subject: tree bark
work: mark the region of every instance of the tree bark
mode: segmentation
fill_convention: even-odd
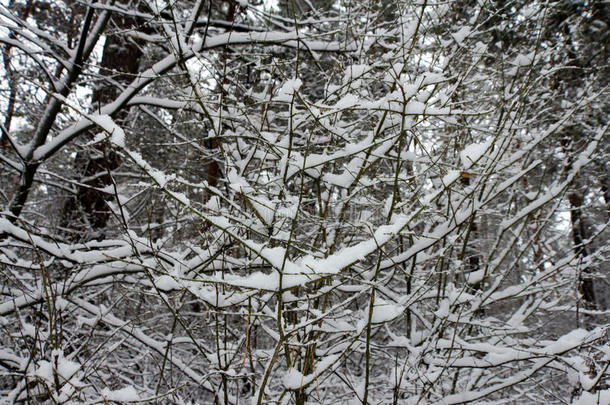
[[[111,213],[107,203],[108,194],[97,190],[113,184],[111,172],[120,166],[120,159],[117,153],[111,150],[106,143],[95,145],[92,151],[79,153],[76,160],[81,174],[81,181],[75,196],[69,198],[64,207],[64,224],[74,224],[75,217],[84,216],[85,222],[84,227],[71,235],[76,238],[81,232],[87,232],[85,239],[100,234],[106,226]],[[129,83],[137,73],[142,52],[140,46],[121,32],[134,27],[138,23],[134,18],[116,15],[111,18],[111,23],[119,33],[107,35],[103,50],[103,54],[99,73],[101,83],[94,88],[92,96],[92,105],[95,110],[115,99],[121,90],[120,86]],[[124,121],[128,113],[128,109],[123,109],[113,118],[119,122]],[[87,137],[92,138],[94,133],[90,132]]]
[[[583,202],[583,194],[577,189],[570,193],[568,197],[571,209],[570,214],[572,229],[572,233],[574,248],[579,257],[584,259],[589,255],[586,243],[590,237],[590,231],[585,222],[583,216],[582,208]],[[578,288],[581,296],[583,304],[586,309],[596,309],[597,306],[592,275],[590,267],[585,267],[579,276],[579,284]]]

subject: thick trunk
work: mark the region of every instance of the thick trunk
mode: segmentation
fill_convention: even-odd
[[[113,184],[111,172],[120,166],[120,157],[105,144],[96,145],[92,151],[80,153],[77,159],[77,165],[81,174],[81,185],[77,189],[76,196],[69,199],[64,207],[64,224],[73,226],[76,218],[81,217],[85,220],[82,229],[70,229],[73,237],[77,237],[82,231],[87,233],[86,239],[102,233],[110,217],[110,210],[107,203],[109,194],[97,190]],[[99,74],[100,84],[95,87],[92,96],[92,104],[94,111],[115,99],[121,91],[120,86],[131,82],[138,70],[139,61],[142,54],[141,48],[124,34],[111,34],[106,37]],[[117,30],[123,31],[134,27],[136,23],[135,19],[116,16],[112,18],[113,27]],[[127,117],[128,109],[123,109],[114,119],[120,123]],[[90,132],[89,137],[93,137],[94,133]]]
[[[590,231],[585,222],[583,216],[582,207],[584,198],[579,191],[574,191],[569,194],[568,198],[570,203],[571,213],[572,234],[575,252],[583,259],[587,257],[588,253],[586,243],[590,237]],[[585,267],[582,271],[579,277],[579,292],[581,296],[583,304],[586,309],[597,309],[594,287],[594,283],[591,274],[591,268]]]

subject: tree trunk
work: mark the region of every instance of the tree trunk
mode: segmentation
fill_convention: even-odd
[[[91,151],[80,152],[77,157],[76,162],[81,174],[81,181],[76,194],[67,201],[64,207],[64,224],[73,224],[76,218],[81,217],[84,221],[83,228],[75,230],[69,229],[72,234],[72,238],[77,237],[88,239],[99,236],[105,228],[111,213],[107,203],[109,194],[97,190],[113,184],[111,171],[119,167],[120,159],[118,155],[108,147],[106,143],[95,145]],[[138,70],[139,62],[142,52],[138,44],[121,32],[136,25],[136,20],[116,15],[112,18],[111,23],[119,33],[107,35],[103,51],[100,72],[100,84],[93,88],[92,103],[94,112],[117,97],[121,90],[119,86],[124,85],[132,81]],[[120,113],[113,118],[119,122],[123,121],[127,117],[128,109],[122,109]],[[93,137],[95,132],[89,132],[89,138]]]
[[[572,233],[574,248],[579,257],[583,259],[588,256],[587,246],[585,244],[591,235],[589,229],[584,221],[582,209],[583,201],[583,194],[577,189],[570,193],[568,197],[571,209],[570,214],[572,229]],[[583,304],[586,309],[597,309],[594,287],[593,279],[591,275],[591,268],[585,267],[579,276],[579,284],[578,288],[581,296]]]

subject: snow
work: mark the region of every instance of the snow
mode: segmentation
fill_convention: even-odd
[[[9,129],[13,141],[29,143],[1,155],[9,170],[1,199],[10,211],[23,166],[40,166],[22,216],[0,215],[0,261],[6,281],[0,284],[0,323],[8,334],[0,348],[1,363],[15,369],[6,392],[15,404],[40,387],[70,378],[61,394],[47,399],[58,403],[138,400],[159,388],[151,368],[169,376],[160,393],[175,401],[221,395],[220,376],[230,377],[227,403],[247,403],[250,392],[231,398],[250,381],[260,393],[259,403],[291,402],[290,390],[307,389],[311,401],[349,401],[364,393],[366,371],[370,371],[369,403],[387,403],[398,393],[398,402],[451,404],[501,401],[517,391],[537,400],[546,394],[535,383],[551,372],[576,403],[609,402],[605,391],[593,398],[597,375],[610,357],[602,328],[591,330],[545,322],[547,313],[576,315],[583,328],[602,319],[609,312],[576,306],[575,283],[581,270],[596,269],[604,257],[606,225],[592,217],[586,258],[575,254],[566,225],[567,193],[579,185],[592,212],[604,205],[596,196],[596,162],[603,158],[601,145],[608,129],[592,119],[570,151],[560,152],[561,135],[574,121],[599,111],[599,72],[589,69],[584,85],[562,95],[543,81],[528,81],[535,58],[552,61],[540,77],[548,77],[571,66],[555,63],[532,35],[506,54],[507,64],[493,63],[485,48],[489,35],[480,30],[481,14],[459,14],[449,26],[434,14],[451,6],[436,4],[396,15],[397,21],[368,20],[367,7],[350,7],[347,32],[343,13],[301,13],[296,31],[294,18],[237,0],[249,14],[231,29],[211,24],[208,34],[185,35],[205,1],[199,0],[191,12],[161,0],[162,15],[149,16],[166,32],[166,52],[151,52],[129,84],[118,76],[116,99],[105,105],[87,105],[91,98],[67,99],[72,104],[49,122],[49,136],[30,128]],[[107,142],[126,157],[113,185],[101,188],[113,213],[125,209],[126,224],[112,216],[100,241],[72,237],[54,213],[53,195],[78,189],[81,172],[73,164],[79,149]],[[44,55],[42,66],[62,66],[56,55],[75,55],[52,30],[28,20],[22,25],[6,10],[4,35],[14,28],[24,43],[40,37],[31,53],[15,48],[17,63]],[[112,119],[136,104],[139,114],[153,114],[154,138],[134,120],[128,136]],[[490,30],[541,26],[542,2],[528,21],[510,19],[527,11],[504,14],[505,26],[491,26]],[[207,184],[202,159],[212,155],[223,167],[217,188]],[[189,70],[191,82],[170,89],[166,86],[193,58],[207,73]],[[320,83],[305,82],[320,50],[340,50],[321,60]],[[26,83],[39,93],[27,94],[44,112],[43,75]],[[563,159],[569,163],[553,177],[530,179]],[[164,37],[129,31],[153,50]],[[463,255],[479,254],[480,270],[467,272]],[[217,56],[230,47],[233,55],[225,72]],[[508,85],[492,94],[494,78],[507,77]],[[185,315],[192,326],[175,324],[174,310]],[[173,10],[187,20],[184,26],[169,23]],[[47,349],[48,343],[70,347],[69,355]],[[218,92],[215,78],[226,76],[226,92]],[[365,370],[362,356],[370,345],[370,369]],[[87,59],[94,73],[101,54]],[[375,329],[370,342],[364,333],[371,321]],[[113,380],[105,377],[115,369],[126,372]],[[55,311],[58,318],[42,319],[37,314]],[[474,220],[481,230],[475,236],[467,225]],[[303,368],[305,356],[311,355],[312,368]],[[543,258],[536,254],[536,245],[544,247]],[[214,138],[219,148],[202,144]],[[59,341],[55,329],[65,327]],[[298,47],[298,54],[280,47]],[[471,175],[469,186],[459,180]],[[335,93],[324,100],[324,89]],[[369,308],[372,287],[376,298]]]
[[[583,329],[576,329],[571,331],[565,335],[561,336],[558,340],[548,345],[544,350],[545,353],[552,354],[560,353],[564,351],[569,350],[583,343],[586,339],[590,332]]]
[[[449,79],[442,73],[436,72],[426,72],[422,81],[422,85],[428,85],[440,83],[447,80]]]
[[[285,253],[282,247],[268,248],[249,240],[241,240],[242,244],[257,254],[267,263],[273,266],[274,272],[269,274],[261,272],[255,272],[247,276],[242,276],[227,274],[222,278],[214,276],[201,279],[209,281],[221,282],[231,285],[270,291],[277,291],[304,285],[325,277],[338,273],[362,260],[395,237],[408,223],[408,217],[396,214],[394,223],[390,225],[380,226],[371,238],[347,248],[342,249],[327,257],[322,259],[309,255],[302,257],[298,261],[284,260]],[[282,284],[280,285],[279,271],[283,271]]]
[[[462,45],[464,41],[465,38],[469,35],[471,31],[470,27],[464,26],[463,26],[456,32],[452,34],[452,36],[456,42],[460,45]]]
[[[471,272],[466,275],[466,282],[469,284],[473,285],[478,283],[482,281],[484,277],[485,273],[484,269],[480,270],[479,270]]]
[[[274,218],[279,214],[277,206],[278,204],[273,202],[266,198],[261,196],[254,197],[249,197],[248,201],[256,211],[258,215],[264,223],[264,224],[268,226],[272,224]]]
[[[234,32],[225,33],[207,37],[205,42],[193,48],[195,52],[199,52],[205,49],[210,49],[228,45],[259,43],[278,44],[285,47],[296,48],[300,42],[308,49],[312,51],[349,51],[355,49],[355,44],[351,43],[346,44],[342,41],[332,42],[334,41],[316,40],[292,30],[292,31]]]
[[[370,67],[368,65],[362,64],[354,64],[356,65],[351,65],[346,68],[346,72],[343,79],[343,84],[347,84],[351,82],[356,78],[358,78],[364,74]]]
[[[341,355],[330,355],[322,358],[315,364],[314,372],[308,375],[304,376],[300,371],[295,368],[289,368],[286,372],[282,379],[283,384],[288,389],[297,390],[305,387],[315,380],[324,372],[330,368],[340,359]]]
[[[460,171],[454,170],[450,170],[442,179],[442,183],[444,186],[448,186],[455,182],[460,176]]]
[[[449,315],[450,307],[450,302],[448,299],[444,299],[439,303],[439,307],[438,310],[434,312],[435,316],[442,319],[447,317]]]
[[[302,84],[301,80],[297,78],[285,81],[274,98],[274,101],[287,102],[291,102],[293,98],[297,91],[301,88]]]
[[[148,172],[149,176],[157,183],[160,188],[164,188],[165,187],[167,183],[167,179],[164,173],[159,170],[151,168]]]
[[[381,299],[376,299],[371,320],[372,323],[381,323],[390,321],[402,315],[404,310],[404,308],[398,305],[386,302]]]
[[[601,349],[604,354],[602,361],[610,361],[610,346],[603,346]]]
[[[346,188],[350,186],[353,181],[355,177],[350,173],[346,171],[341,174],[326,173],[321,177],[326,183],[334,185],[339,187]]]
[[[414,83],[409,83],[407,82],[403,84],[402,83],[400,91],[396,91],[395,93],[397,97],[397,99],[406,100],[410,99],[410,98],[416,94],[419,89],[419,85]],[[391,94],[388,98],[389,99],[394,97]]]
[[[172,277],[168,275],[162,275],[154,280],[154,285],[159,289],[163,291],[179,290],[182,288],[179,282]]]
[[[315,375],[311,374],[306,376],[304,376],[301,372],[294,368],[289,368],[283,378],[282,382],[287,389],[291,389],[296,390],[303,387],[309,384],[314,379]]]
[[[465,170],[470,168],[481,159],[490,147],[491,145],[491,141],[486,141],[488,142],[470,144],[463,149],[460,153],[460,159]]]
[[[520,54],[515,58],[513,63],[517,66],[522,67],[530,65],[532,63],[534,56],[534,52],[525,55],[524,54]]]
[[[38,363],[38,367],[36,369],[33,374],[34,375],[44,380],[51,382],[53,381],[53,368],[50,362],[43,360]]]
[[[334,106],[334,108],[339,109],[343,109],[350,108],[356,106],[359,102],[359,98],[356,96],[352,94],[347,94],[338,101]]]
[[[51,353],[51,361],[41,360],[38,362],[37,367],[32,374],[37,377],[46,381],[50,384],[55,384],[55,373],[59,378],[59,382],[63,383],[70,380],[74,384],[78,383],[73,378],[80,369],[81,365],[64,357],[63,351],[55,348]]]
[[[426,109],[426,104],[423,103],[419,101],[412,101],[410,102],[409,102],[406,108],[406,113],[409,114],[415,114],[420,115],[418,114],[423,114]]]
[[[103,114],[93,114],[88,116],[89,119],[104,130],[104,131],[110,135],[110,140],[112,144],[121,148],[125,146],[125,134],[122,128],[119,127],[112,119],[109,115]]]
[[[270,248],[264,247],[260,252],[261,257],[265,258],[265,260],[271,264],[277,269],[282,269],[283,267],[284,259],[286,255],[286,249],[282,247],[278,247]]]
[[[588,392],[584,392],[572,402],[572,405],[605,405],[610,404],[610,389],[601,390],[593,393]]]
[[[141,399],[136,389],[132,386],[127,386],[118,390],[111,391],[107,388],[104,388],[101,393],[104,398],[109,401],[126,402],[140,401]]]
[[[246,179],[240,175],[235,169],[231,169],[227,174],[227,178],[229,182],[230,187],[234,190],[239,192],[246,193],[250,192],[253,190]]]

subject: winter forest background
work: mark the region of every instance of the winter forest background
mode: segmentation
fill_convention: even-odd
[[[216,404],[610,404],[610,250],[609,43],[610,5],[607,1],[545,0],[401,0],[1,0],[0,19],[0,402],[43,404],[119,403]]]

